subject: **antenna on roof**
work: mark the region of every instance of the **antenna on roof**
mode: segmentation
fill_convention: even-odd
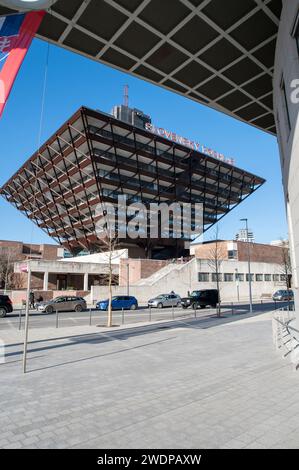
[[[130,86],[126,85],[124,87],[124,106],[127,107],[129,106],[129,87]]]

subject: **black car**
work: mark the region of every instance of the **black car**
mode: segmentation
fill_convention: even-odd
[[[218,290],[214,289],[209,289],[205,290],[196,290],[191,293],[189,297],[182,298],[182,304],[183,308],[187,308],[191,306],[193,309],[200,308],[204,308],[208,306],[215,308],[219,302],[219,295]]]
[[[274,293],[272,298],[273,298],[274,301],[293,301],[294,299],[294,295],[293,291],[289,289],[290,290],[279,290]]]
[[[8,296],[6,295],[0,295],[0,318],[2,318],[4,317],[9,313],[13,312],[13,307],[12,302]]]

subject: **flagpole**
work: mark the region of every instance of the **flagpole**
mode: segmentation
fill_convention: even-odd
[[[29,322],[29,304],[30,300],[31,280],[31,268],[30,263],[28,260],[27,288],[26,303],[25,324],[24,344],[23,351],[23,373],[25,374],[27,371],[27,354],[28,342]]]
[[[0,117],[1,117],[8,99],[17,75],[34,37],[46,13],[45,11],[37,11],[33,12],[27,13],[20,29],[19,35],[13,40],[11,49],[8,57],[0,73]]]

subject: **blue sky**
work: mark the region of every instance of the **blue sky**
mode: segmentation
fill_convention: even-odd
[[[239,219],[247,217],[257,242],[266,243],[272,240],[287,236],[287,230],[277,142],[274,137],[216,111],[158,87],[52,45],[49,51],[49,64],[41,142],[45,140],[73,113],[82,105],[109,112],[113,105],[122,103],[123,85],[128,84],[130,88],[130,104],[151,115],[153,122],[192,140],[198,141],[224,154],[235,158],[237,166],[263,177],[267,180],[266,184],[223,219],[220,224],[219,237],[231,239],[242,225]],[[7,106],[0,123],[0,187],[11,176],[38,147],[43,85],[48,44],[35,39],[18,76]],[[0,198],[0,212],[1,216],[0,239],[17,240],[36,243],[49,243],[51,239],[2,198]],[[206,239],[213,237],[213,233],[207,232]]]

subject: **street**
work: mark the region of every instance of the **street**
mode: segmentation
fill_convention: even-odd
[[[126,324],[133,324],[141,322],[152,322],[162,320],[168,320],[187,317],[195,317],[201,318],[215,316],[217,313],[216,309],[210,308],[200,309],[196,311],[190,309],[176,308],[150,309],[145,306],[140,306],[138,310],[134,311],[113,311],[113,321],[115,326]],[[92,325],[93,326],[104,326],[107,322],[107,312],[94,309],[89,309],[83,312],[62,312],[50,314],[46,314],[32,310],[30,312],[30,329],[37,328],[84,326]],[[0,319],[0,331],[11,328],[16,329],[23,329],[25,322],[25,311],[24,310],[17,310],[3,318]],[[226,316],[249,313],[249,305],[244,302],[239,304],[223,304],[221,308],[221,314]],[[261,301],[253,304],[253,311],[261,313],[281,308],[287,307],[288,302],[277,302]]]

